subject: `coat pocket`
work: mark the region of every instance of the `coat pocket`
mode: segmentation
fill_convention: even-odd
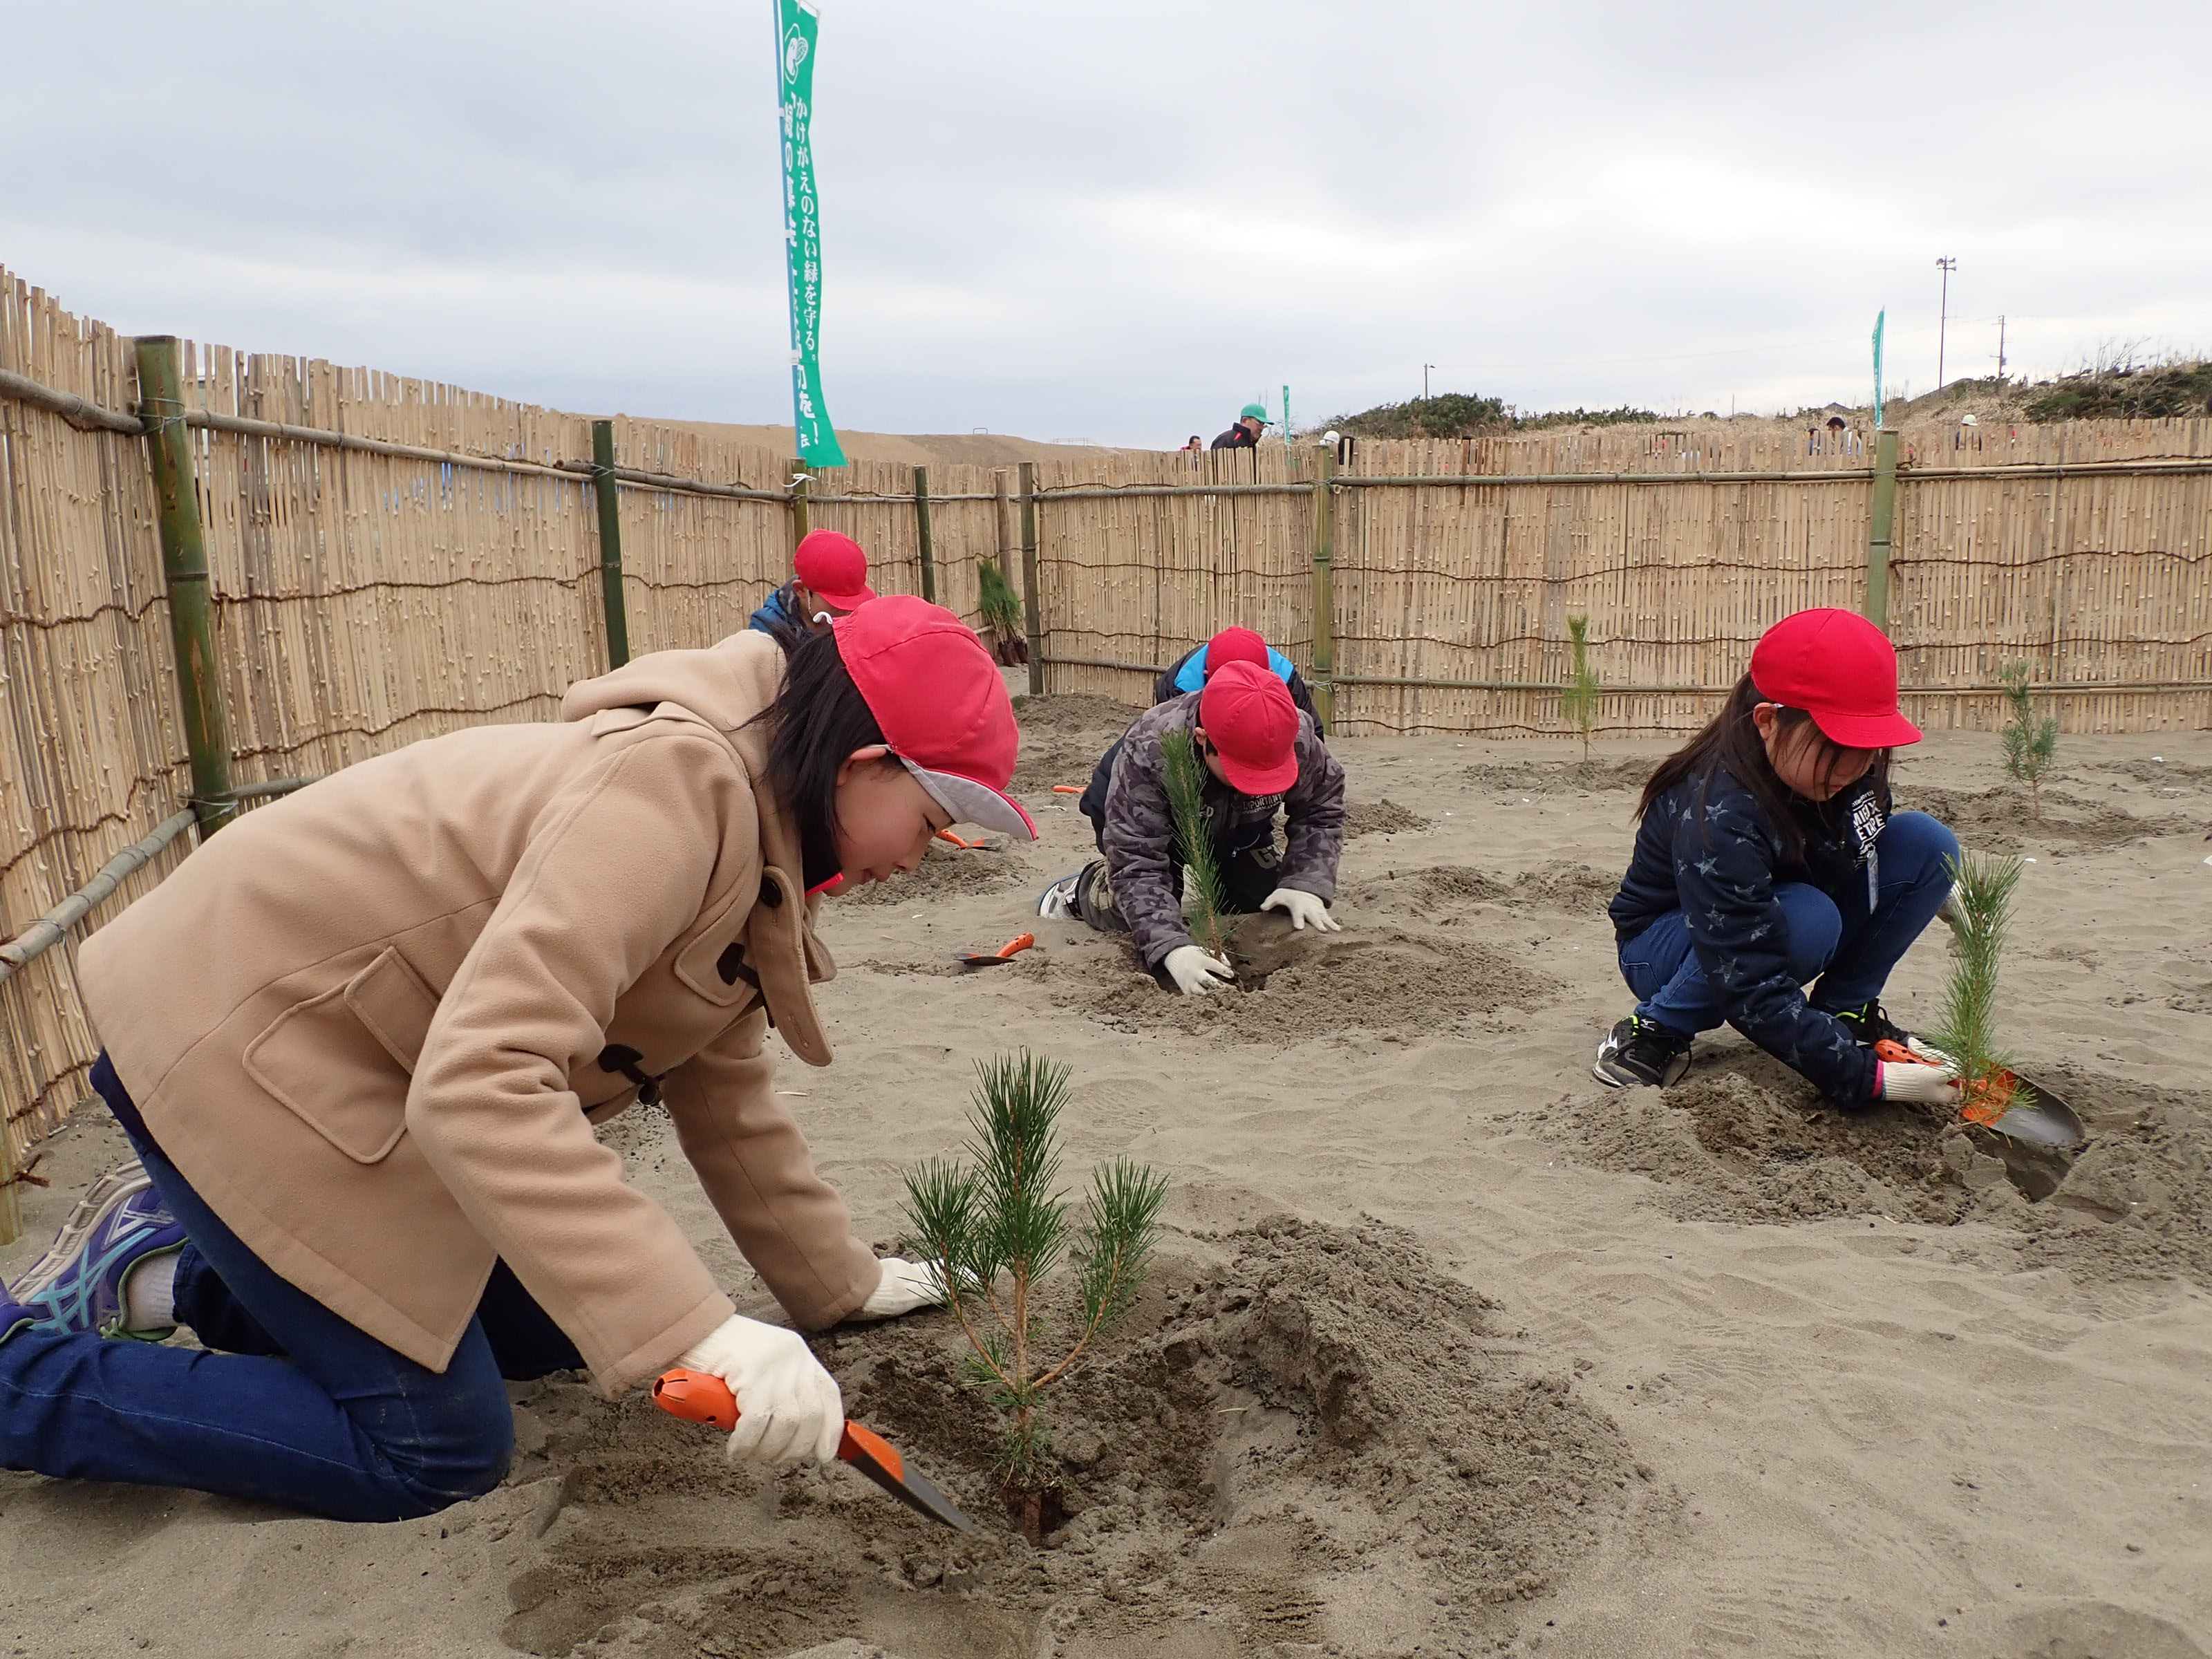
[[[351,980],[284,1012],[246,1047],[241,1060],[253,1079],[341,1152],[360,1164],[374,1164],[388,1157],[405,1132],[404,1112],[409,1079],[437,1008],[437,999],[393,948],[386,950]]]

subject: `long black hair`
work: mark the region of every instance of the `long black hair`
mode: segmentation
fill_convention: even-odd
[[[1686,780],[1695,781],[1694,798],[1701,822],[1714,773],[1725,769],[1753,795],[1783,839],[1788,857],[1802,858],[1805,837],[1802,824],[1792,804],[1800,800],[1773,770],[1753,713],[1765,699],[1746,674],[1735,685],[1722,711],[1686,744],[1661,763],[1645,785],[1635,814],[1640,820],[1662,796]],[[1826,737],[1802,709],[1781,707],[1777,716],[1778,728],[1787,744],[1816,744],[1813,764],[1824,781],[1854,751]],[[1882,749],[1868,773],[1885,809],[1889,804],[1888,774],[1892,751]]]
[[[810,888],[838,871],[836,796],[837,772],[855,750],[885,743],[881,727],[843,662],[832,631],[825,630],[800,641],[788,651],[784,680],[776,699],[754,720],[765,725],[769,739],[767,777],[773,792],[796,821]]]

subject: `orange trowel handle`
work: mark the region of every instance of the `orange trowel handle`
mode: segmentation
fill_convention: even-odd
[[[1888,1063],[1936,1066],[1941,1064],[1916,1053],[1905,1045],[1888,1039],[1882,1039],[1873,1046],[1877,1059]]]
[[[1025,933],[1007,942],[993,954],[1000,959],[1007,959],[1033,946],[1036,941],[1033,933]]]
[[[725,1381],[713,1374],[680,1368],[665,1372],[653,1383],[652,1396],[659,1407],[682,1419],[706,1424],[726,1432],[734,1431],[739,1414],[734,1396]],[[903,1478],[902,1460],[896,1450],[872,1431],[848,1419],[845,1424],[837,1454],[842,1462],[857,1462],[860,1456],[871,1459],[896,1480]]]

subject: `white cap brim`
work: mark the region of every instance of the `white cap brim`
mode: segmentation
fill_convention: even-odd
[[[1024,809],[1012,798],[981,782],[954,774],[923,769],[902,754],[897,758],[938,804],[951,815],[953,823],[972,824],[1032,840],[1038,838],[1035,824]]]

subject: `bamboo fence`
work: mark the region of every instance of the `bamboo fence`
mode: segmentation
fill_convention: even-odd
[[[1765,625],[1796,608],[1864,603],[1878,468],[1863,436],[1643,427],[1475,441],[1065,459],[1019,469],[929,467],[930,585],[939,602],[976,622],[981,560],[997,557],[1022,590],[1030,619],[1033,688],[1143,699],[1156,668],[1231,622],[1256,628],[1331,693],[1338,731],[1560,732],[1567,615],[1588,614],[1606,732],[1686,730],[1706,716]],[[418,380],[185,343],[175,348],[191,484],[207,550],[215,697],[227,722],[227,796],[194,804],[216,822],[253,791],[473,723],[550,719],[568,684],[605,670],[611,653],[703,645],[737,629],[787,570],[802,525],[839,528],[866,546],[879,592],[925,588],[915,468],[862,462],[797,483],[789,458],[685,427],[615,418],[611,474],[594,474],[592,421]],[[173,823],[194,790],[133,343],[0,272],[0,940],[16,938],[125,850]],[[1998,669],[2024,659],[2070,731],[2145,730],[2212,723],[2212,421],[1909,431],[1903,434],[1887,613],[1915,717],[1930,726],[1992,723]],[[66,943],[15,966],[0,943],[0,1237],[38,1141],[81,1097],[97,1042],[79,1006]],[[192,838],[177,835],[91,909],[94,927],[186,856]],[[616,478],[614,543],[603,545],[597,489]],[[623,599],[611,632],[603,564]]]

